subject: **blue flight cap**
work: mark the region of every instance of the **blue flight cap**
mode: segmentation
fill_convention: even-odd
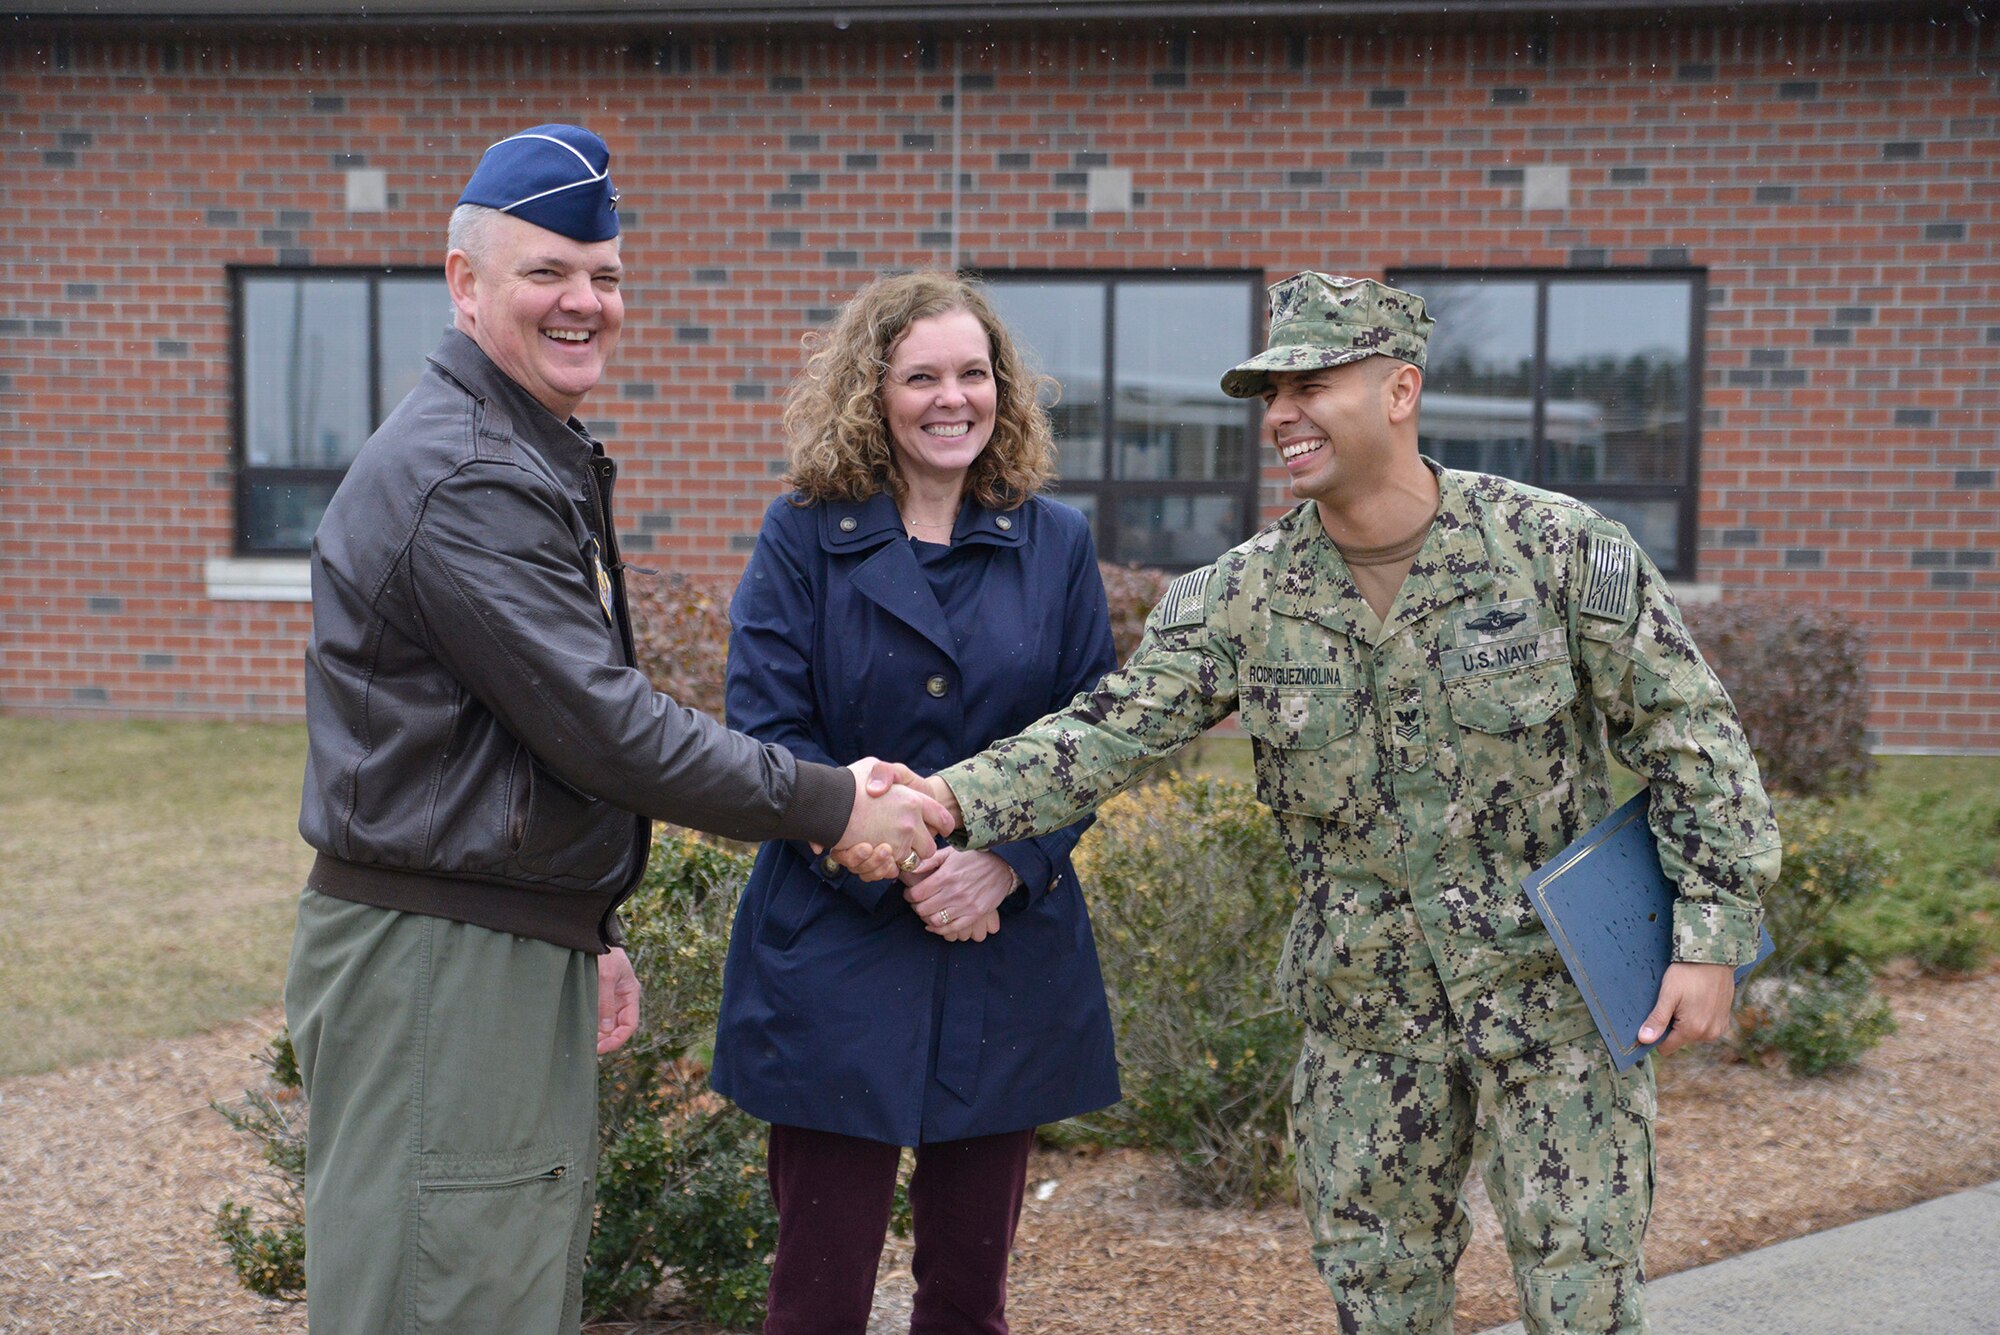
[[[619,196],[608,174],[609,149],[598,136],[580,126],[547,123],[519,132],[487,148],[457,203],[492,207],[579,242],[599,242],[619,235],[616,207]]]

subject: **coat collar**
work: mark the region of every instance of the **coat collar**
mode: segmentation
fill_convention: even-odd
[[[907,545],[904,526],[892,496],[886,492],[878,492],[859,502],[833,501],[819,506],[819,541],[828,553],[856,553],[893,541]],[[1007,511],[990,510],[969,496],[961,506],[952,536],[954,545],[1020,546],[1025,540],[1029,509],[1026,505]]]
[[[1422,461],[1439,478],[1440,509],[1387,618],[1376,633],[1372,616],[1336,546],[1321,525],[1316,506],[1308,501],[1279,522],[1288,530],[1292,551],[1271,590],[1271,602],[1278,611],[1312,620],[1363,642],[1379,643],[1492,583],[1494,576],[1477,516],[1457,474],[1426,458]]]
[[[958,651],[945,615],[909,541],[893,498],[883,491],[858,502],[830,502],[819,506],[818,525],[820,545],[829,554],[862,557],[848,575],[856,591],[917,631],[955,663]],[[1018,547],[1023,544],[1030,519],[1027,505],[1005,513],[988,510],[969,497],[961,507],[953,534],[954,546]]]

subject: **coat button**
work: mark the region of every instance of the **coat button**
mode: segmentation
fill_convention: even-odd
[[[858,522],[856,518],[849,516],[841,519],[838,526],[844,532],[853,532],[858,526]]]
[[[1010,531],[1013,526],[1013,520],[1008,516],[1003,515],[996,517],[995,522],[996,526],[1004,531]]]
[[[829,854],[822,859],[820,865],[820,870],[823,875],[830,878],[838,876],[844,869],[833,856]]]
[[[939,674],[929,677],[925,684],[925,689],[932,697],[941,698],[947,694],[949,684],[945,676]]]

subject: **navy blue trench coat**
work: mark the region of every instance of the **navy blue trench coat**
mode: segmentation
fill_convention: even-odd
[[[1041,838],[995,847],[1023,882],[1002,906],[1002,930],[982,942],[948,942],[927,932],[895,881],[866,882],[794,843],[765,843],[739,907],[729,950],[712,1075],[713,1086],[759,1119],[908,1146],[1020,1130],[1106,1106],[1120,1098],[1111,1027],[1088,916],[1069,854],[1089,820]],[[949,553],[932,549],[921,563],[887,494],[860,503],[772,504],[733,603],[726,704],[730,725],[806,758],[842,765],[872,754],[931,774],[1061,706],[1116,664],[1105,599],[1087,522],[1076,510],[1037,498],[1004,513],[964,501]],[[925,563],[942,562],[952,607],[940,606]]]

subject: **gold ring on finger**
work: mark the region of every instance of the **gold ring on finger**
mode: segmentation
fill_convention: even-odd
[[[906,872],[914,872],[921,862],[921,856],[913,850],[898,863],[899,867]]]

